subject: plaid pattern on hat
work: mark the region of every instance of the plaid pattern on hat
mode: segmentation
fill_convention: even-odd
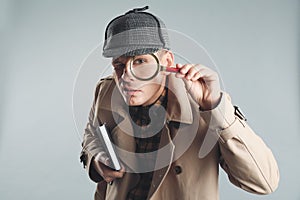
[[[140,9],[134,9],[128,12],[123,15],[117,17],[110,22],[107,27],[105,33],[105,41],[103,47],[103,56],[106,57],[128,56],[132,56],[153,53],[161,49],[170,49],[169,39],[165,24],[157,17],[147,12],[140,12],[148,8],[147,7]]]

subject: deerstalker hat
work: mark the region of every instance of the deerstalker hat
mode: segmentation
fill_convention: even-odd
[[[136,8],[127,12],[123,15],[121,15],[113,19],[107,26],[105,32],[105,39],[103,47],[103,56],[106,57],[131,56],[153,53],[161,49],[170,49],[169,39],[165,24],[162,21],[162,20],[150,13],[143,11],[149,8],[147,6],[143,8]]]

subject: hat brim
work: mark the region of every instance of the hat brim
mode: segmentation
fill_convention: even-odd
[[[106,49],[105,54],[103,51],[103,56],[106,57],[112,57],[129,56],[134,56],[148,54],[154,53],[160,50],[161,48],[156,47],[146,48],[145,47],[143,48],[134,49],[126,47],[124,48],[119,48],[107,50]]]
[[[103,53],[102,53],[104,57],[113,57],[125,55],[130,56],[153,53],[161,49],[169,49],[169,45],[163,45],[161,41],[159,36],[157,35],[158,29],[157,27],[141,27],[143,28],[133,29],[121,32],[106,39],[104,45],[103,49]]]

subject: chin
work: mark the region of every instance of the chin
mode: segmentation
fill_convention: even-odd
[[[130,106],[146,106],[152,104],[153,102],[150,97],[149,99],[148,96],[144,94],[142,95],[137,95],[127,96],[125,99],[126,103]]]
[[[128,105],[131,106],[139,106],[144,105],[142,103],[134,102],[128,102]]]
[[[135,97],[129,97],[126,101],[126,103],[130,106],[139,106],[143,104],[144,102],[139,99],[138,99]]]

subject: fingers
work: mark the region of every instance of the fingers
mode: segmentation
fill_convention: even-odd
[[[185,78],[187,80],[195,81],[201,78],[201,74],[199,70],[200,65],[196,65],[188,64],[183,65],[177,64],[176,67],[179,68],[180,68],[180,70],[176,75],[177,78]]]
[[[177,72],[177,76],[179,76],[181,78],[185,77],[188,80],[192,80],[198,78],[196,77],[200,78],[200,74],[198,68],[196,68],[196,65],[188,64],[183,65],[177,64],[176,67],[181,69],[180,70],[178,74]]]
[[[118,171],[114,170],[111,170],[111,168],[108,169],[106,174],[111,177],[116,178],[122,178],[125,172],[125,170],[122,166],[122,169]]]
[[[103,166],[103,177],[106,182],[109,183],[118,178],[122,178],[124,176],[125,172],[125,170],[123,166],[122,169],[118,171],[112,169],[106,166]]]
[[[113,171],[109,171],[109,172],[103,174],[103,177],[105,181],[109,183],[118,178],[122,178],[124,174],[124,172]]]
[[[114,179],[118,178],[122,178],[124,176],[125,172],[125,168],[122,166],[121,170],[117,171],[109,167],[109,159],[100,159],[106,162],[104,163],[95,159],[93,161],[93,165],[97,172],[102,176],[104,180],[108,183],[112,182]]]
[[[177,78],[185,78],[186,80],[195,81],[199,80],[200,78],[205,80],[206,81],[211,81],[219,79],[218,78],[218,74],[209,68],[199,64],[193,65],[195,64],[187,64],[183,65],[179,64],[176,64],[176,67],[181,69],[180,70],[176,75]]]
[[[176,73],[175,77],[183,79],[187,91],[203,110],[208,110],[217,106],[220,100],[221,96],[221,92],[218,74],[216,72],[209,68],[199,64],[187,64],[183,65],[179,64],[176,64],[176,67],[180,69],[178,73]]]

